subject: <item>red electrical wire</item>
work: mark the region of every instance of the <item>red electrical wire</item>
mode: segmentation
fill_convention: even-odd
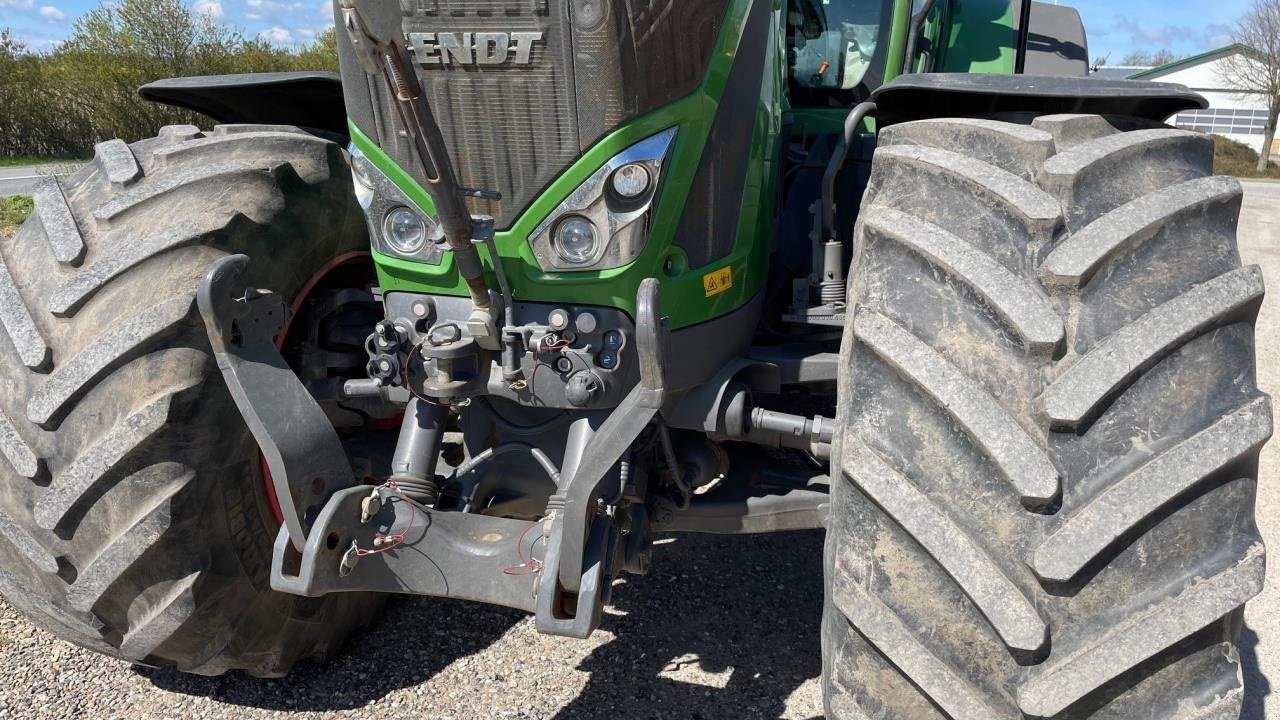
[[[523,546],[525,538],[530,530],[541,525],[541,521],[531,523],[531,524],[525,528],[519,536],[517,542],[517,553],[521,563],[517,565],[505,568],[503,571],[505,575],[520,576],[525,576],[538,573],[542,568],[542,563],[535,558],[525,558]]]
[[[361,557],[383,553],[396,548],[403,544],[407,535],[413,529],[416,518],[416,505],[405,496],[394,481],[389,480],[386,484],[387,488],[397,493],[400,501],[408,503],[411,512],[409,521],[404,530],[398,533],[387,535],[375,536],[375,545],[380,545],[377,549],[367,550],[356,546],[356,556]],[[388,540],[392,543],[387,545]]]
[[[538,369],[541,364],[540,355],[543,350],[550,352],[561,350],[569,346],[571,342],[564,340],[557,343],[541,349],[535,348],[534,353],[534,366],[530,377],[529,386],[532,392],[534,389],[534,382]]]

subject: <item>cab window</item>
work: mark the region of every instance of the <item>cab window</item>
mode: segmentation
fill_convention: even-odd
[[[787,21],[788,61],[793,104],[846,104],[864,99],[883,82],[892,16],[892,0],[788,0]]]

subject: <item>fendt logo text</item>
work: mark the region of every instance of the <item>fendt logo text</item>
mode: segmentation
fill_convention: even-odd
[[[442,32],[438,33],[409,33],[407,37],[417,62],[423,65],[500,65],[504,64],[527,65],[531,63],[534,44],[544,38],[543,32]]]

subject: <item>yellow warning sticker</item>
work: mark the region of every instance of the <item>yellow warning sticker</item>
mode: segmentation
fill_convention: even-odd
[[[702,278],[705,296],[710,297],[724,292],[730,289],[733,283],[732,268],[728,266],[706,274]]]

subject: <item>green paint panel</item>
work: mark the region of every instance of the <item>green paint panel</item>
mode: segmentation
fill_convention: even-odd
[[[798,135],[840,132],[848,107],[788,107],[786,98],[785,33],[780,24],[786,0],[734,0],[703,83],[693,94],[638,118],[610,133],[562,173],[508,229],[495,237],[517,300],[587,304],[615,307],[634,314],[634,295],[642,279],[655,276],[663,281],[664,310],[675,329],[699,323],[739,308],[765,285],[769,249],[773,244],[781,117],[785,109]],[[671,127],[678,128],[651,214],[649,240],[638,259],[625,267],[602,271],[547,273],[540,269],[527,242],[528,235],[574,190],[611,157],[635,143]],[[767,69],[755,114],[750,160],[735,246],[728,256],[703,268],[689,268],[684,253],[672,244],[722,97],[753,2],[770,2],[773,12]],[[1012,73],[1015,56],[1015,8],[1010,0],[950,0],[927,29],[940,47],[938,71]],[[380,282],[385,292],[405,291],[432,294],[466,295],[466,290],[448,253],[437,267],[374,253]],[[429,195],[369,139],[351,126],[353,143],[427,213],[434,210]],[[913,0],[894,0],[886,75],[888,81],[901,73]],[[707,297],[703,287],[703,275],[731,266],[734,280],[731,289]],[[864,131],[874,133],[874,122],[867,121]]]
[[[1016,61],[1017,32],[1017,3],[1009,0],[951,0],[949,11],[949,38],[941,54],[936,68],[938,72],[1013,74]]]
[[[913,6],[912,0],[895,0],[892,19],[893,25],[886,68],[884,78],[886,83],[903,73],[904,69],[906,48]]]
[[[763,287],[767,273],[767,256],[772,232],[782,98],[782,40],[776,23],[782,0],[755,0],[774,4],[773,36],[777,39],[763,60],[779,70],[766,74],[755,115],[749,174],[741,210],[738,236],[733,251],[725,258],[703,268],[688,268],[683,252],[671,245],[717,110],[753,0],[737,0],[732,5],[705,80],[697,92],[639,118],[607,135],[554,181],[507,231],[497,233],[495,240],[511,283],[513,296],[519,301],[562,302],[616,307],[634,315],[635,294],[643,278],[657,277],[663,282],[663,310],[675,328],[697,324],[739,308]],[[546,273],[539,268],[526,238],[570,193],[613,156],[633,144],[671,127],[679,128],[659,188],[652,215],[649,240],[640,256],[628,266],[604,271]],[[466,295],[465,289],[448,252],[439,267],[401,260],[374,252],[379,281],[385,292],[403,291],[432,294]],[[368,138],[351,125],[353,142],[368,159],[429,213],[434,209],[427,193]],[[702,275],[729,266],[733,271],[733,287],[708,298],[703,290]]]

